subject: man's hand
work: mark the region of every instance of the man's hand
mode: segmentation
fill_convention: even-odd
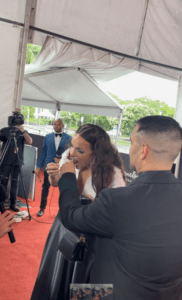
[[[62,166],[60,170],[60,176],[61,176],[65,173],[70,172],[76,174],[75,169],[75,165],[73,161],[71,160],[72,161],[65,162]]]
[[[25,131],[24,127],[21,125],[22,126],[18,126],[18,129],[22,131],[23,133]]]
[[[12,224],[15,223],[14,215],[12,214],[7,210],[2,214],[0,216],[0,238],[5,234],[11,231],[12,230],[13,230]]]
[[[60,171],[59,166],[57,163],[50,163],[46,165],[48,166],[46,168],[48,175],[52,177],[57,176],[61,177],[59,175],[59,169]]]
[[[34,172],[38,177],[40,170],[40,168],[36,168],[34,171]]]

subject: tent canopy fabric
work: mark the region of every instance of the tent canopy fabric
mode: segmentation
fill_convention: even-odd
[[[30,26],[28,34],[29,42],[39,45],[43,45],[48,35],[60,39],[61,43],[71,41],[83,44],[89,44],[93,55],[95,47],[99,47],[104,48],[105,53],[117,52],[111,58],[118,58],[122,64],[126,62],[125,67],[118,70],[118,76],[122,76],[132,71],[138,71],[168,79],[179,81],[178,99],[177,102],[178,111],[176,116],[178,120],[182,114],[182,86],[181,82],[182,62],[181,58],[182,48],[182,0],[165,0],[161,1],[155,0],[101,0],[97,1],[93,0],[32,0],[7,0],[0,3],[0,37],[3,42],[0,51],[0,66],[1,70],[0,77],[1,103],[1,111],[0,128],[7,123],[7,117],[11,111],[16,99],[17,71],[19,67],[19,54],[21,50],[21,45],[20,41],[23,35],[25,19],[30,18]],[[54,98],[54,107],[57,107],[58,100],[44,91],[44,102],[48,106],[52,107]],[[43,103],[41,96],[42,92],[41,88],[37,89],[34,84],[35,92],[39,97],[36,103]],[[31,91],[30,84],[27,80],[32,80],[26,77],[23,84],[29,86],[29,91]],[[107,73],[108,79],[105,76],[103,80],[108,80],[112,78],[111,74]],[[30,16],[25,9],[32,4],[30,11]],[[102,76],[97,73],[97,79],[101,80]],[[164,64],[168,66],[155,65],[154,63]],[[27,93],[22,101],[26,102]]]
[[[165,0],[161,1],[155,0],[102,0],[98,1],[88,0],[56,0],[50,1],[42,0],[38,0],[37,5],[34,27],[90,44],[136,57],[175,67],[182,69],[182,62],[181,58],[182,46],[182,4],[181,0]],[[135,70],[138,71],[172,80],[178,80],[180,75],[179,71],[165,68],[161,68],[154,65],[147,64],[139,61]],[[46,37],[47,36],[38,31],[34,31],[33,36],[33,43],[43,45]]]
[[[54,116],[50,111],[46,109],[47,110],[44,110],[41,112],[37,114],[37,115],[41,117],[45,117],[54,118]]]
[[[31,106],[44,107],[53,109],[57,108],[63,111],[67,111],[94,114],[95,115],[110,116],[119,118],[120,114],[122,110],[121,106],[106,93],[102,89],[99,85],[99,80],[104,81],[112,78],[118,77],[119,72],[129,72],[120,66],[121,62],[122,61],[108,54],[102,53],[84,46],[71,43],[62,43],[54,38],[48,37],[45,42],[41,51],[35,61],[30,65],[26,65],[25,72],[22,99],[22,104]]]

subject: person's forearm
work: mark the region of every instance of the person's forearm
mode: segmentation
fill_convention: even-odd
[[[49,181],[52,186],[56,187],[59,185],[57,184],[60,178],[59,175],[55,175],[57,176],[49,176]]]
[[[30,145],[32,144],[32,138],[25,132],[23,133],[26,143]]]

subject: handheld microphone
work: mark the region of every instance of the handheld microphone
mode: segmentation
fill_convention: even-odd
[[[37,175],[36,175],[38,178],[39,182],[41,182],[41,180],[39,176]],[[31,172],[34,174],[36,174],[34,170]]]
[[[61,147],[59,146],[57,150],[56,157],[57,159],[61,159],[62,157]]]
[[[5,211],[4,202],[6,198],[6,191],[3,185],[1,183],[0,185],[0,209],[1,213],[4,213]],[[11,232],[8,232],[9,238],[11,243],[14,243],[16,241],[14,236],[13,231],[9,231]]]

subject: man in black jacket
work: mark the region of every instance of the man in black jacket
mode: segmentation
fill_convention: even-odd
[[[17,144],[17,149],[15,149],[14,139],[11,140],[9,148],[7,150],[1,166],[1,171],[3,176],[1,180],[1,184],[7,189],[8,182],[10,173],[11,175],[11,179],[10,200],[10,209],[14,211],[18,213],[19,209],[16,205],[16,200],[18,189],[18,178],[20,171],[17,153],[18,153],[20,161],[20,167],[22,166],[23,162],[24,144],[25,142],[30,145],[32,144],[32,140],[28,133],[24,128],[25,127],[22,126],[24,122],[22,114],[22,122],[16,126],[15,131],[15,136]],[[7,144],[8,140],[10,137],[10,132],[12,128],[10,127],[5,127],[0,130],[0,143],[2,140],[3,144],[2,149],[2,153]]]
[[[82,207],[79,200],[75,171],[75,167],[72,161],[65,163],[61,169],[62,176],[58,183],[60,190],[60,197],[59,201],[60,209],[59,213],[65,227],[73,231],[93,234],[97,237],[94,262],[91,269],[90,278],[90,283],[113,284],[113,300],[182,300],[182,294],[182,182],[175,178],[171,171],[173,163],[182,148],[182,129],[173,118],[161,116],[149,116],[139,120],[131,136],[130,165],[140,175],[127,186],[113,189],[104,189],[94,201],[89,205]]]

